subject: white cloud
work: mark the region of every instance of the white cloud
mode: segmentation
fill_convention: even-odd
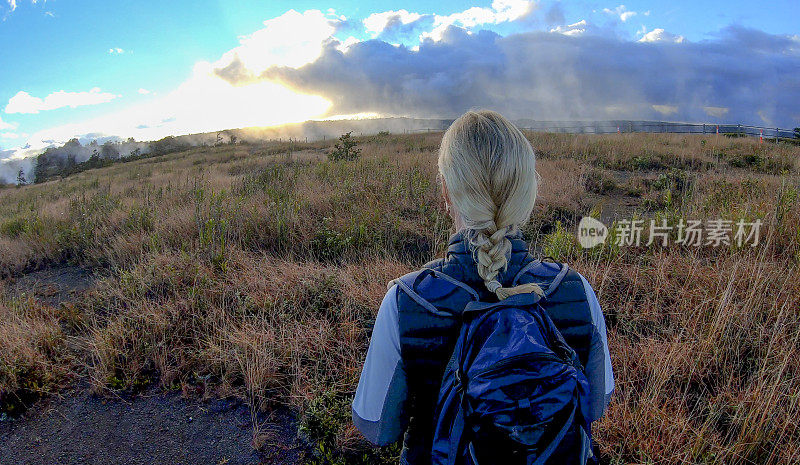
[[[588,25],[587,20],[582,20],[575,23],[564,26],[558,26],[549,30],[552,33],[558,33],[569,36],[579,36],[585,33],[587,29]]]
[[[8,122],[4,122],[1,117],[0,120],[0,130],[11,129],[15,129],[17,128],[17,124]]]
[[[7,139],[16,139],[20,137],[20,135],[16,133],[10,132],[6,132],[4,133],[0,133],[0,137]]]
[[[139,88],[137,92],[142,95],[146,95],[151,93],[151,91],[147,89],[143,88]]]
[[[681,43],[685,40],[683,36],[677,35],[667,32],[661,28],[656,28],[649,32],[644,33],[643,37],[637,42],[647,43],[664,42]]]
[[[678,106],[672,105],[663,105],[653,104],[652,108],[663,115],[669,115],[676,114],[679,110]]]
[[[96,87],[87,92],[66,92],[62,90],[47,95],[44,99],[32,96],[26,92],[20,91],[10,99],[5,109],[5,113],[34,113],[66,107],[74,108],[79,106],[94,105],[108,102],[118,97],[118,95],[106,92],[102,92],[100,88]]]
[[[336,30],[336,25],[342,21],[341,17],[326,15],[318,10],[310,10],[300,13],[294,10],[290,10],[282,15],[263,22],[265,27],[249,35],[240,38],[240,45],[225,53],[217,62],[213,63],[214,68],[223,68],[238,59],[250,72],[257,75],[272,66],[281,66],[298,67],[316,60],[322,53],[324,42],[328,41]]]
[[[533,0],[493,0],[491,8],[481,7],[472,7],[464,11],[444,16],[434,15],[434,27],[432,31],[423,33],[419,39],[431,39],[435,41],[440,41],[444,32],[449,26],[459,26],[468,29],[479,25],[496,24],[518,20],[528,15],[535,8],[536,4]]]
[[[339,44],[339,45],[336,46],[337,49],[344,53],[353,45],[360,42],[361,41],[356,38],[352,36],[350,36],[342,42],[341,40]]]
[[[121,48],[110,48],[108,51],[109,54],[124,54],[125,52],[125,50]]]
[[[632,17],[637,15],[638,13],[634,11],[629,11],[624,5],[620,5],[613,9],[605,8],[602,11],[607,14],[618,16],[622,22],[625,22]],[[649,11],[644,14],[649,16]]]
[[[718,118],[724,118],[728,114],[730,109],[727,107],[705,106],[704,105],[703,109],[707,115]]]
[[[409,24],[419,19],[423,16],[417,13],[409,12],[404,9],[394,11],[388,11],[372,14],[363,20],[366,31],[376,38],[390,23],[398,21],[404,25]]]
[[[17,5],[16,4],[16,0],[8,0],[8,3],[10,11],[12,12],[16,9]]]

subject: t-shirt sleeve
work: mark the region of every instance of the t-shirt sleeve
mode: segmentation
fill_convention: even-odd
[[[407,396],[406,375],[401,361],[397,297],[398,289],[396,285],[390,288],[385,297],[378,312],[366,357],[352,405],[352,417],[355,425],[369,441],[377,445],[386,445],[397,441],[404,433],[407,423],[407,416],[405,407]]]
[[[602,416],[614,391],[614,378],[607,338],[605,320],[598,300],[594,291],[585,278],[581,276],[593,321],[593,330],[587,365],[585,369],[590,386],[590,411],[588,416],[591,421],[599,420]]]

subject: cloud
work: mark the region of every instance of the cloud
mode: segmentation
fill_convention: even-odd
[[[16,0],[8,0],[8,3],[10,12],[13,12],[16,8],[17,7]]]
[[[225,53],[218,61],[213,64],[214,68],[224,68],[237,60],[253,74],[259,74],[271,66],[283,66],[298,67],[311,62],[318,58],[322,50],[322,43],[331,40],[332,36],[342,21],[341,17],[326,15],[318,10],[310,10],[300,13],[294,10],[290,10],[284,14],[263,22],[264,28],[240,39],[240,45]]]
[[[451,119],[472,107],[491,107],[515,119],[559,120],[574,119],[660,119],[706,121],[711,115],[724,121],[758,124],[766,119],[782,126],[798,125],[795,102],[800,101],[800,41],[796,36],[773,35],[745,28],[726,28],[707,41],[675,43],[675,39],[637,42],[620,37],[610,29],[599,29],[586,20],[541,31],[502,35],[485,29],[502,22],[521,21],[512,28],[517,30],[534,6],[531,2],[494,2],[490,8],[472,8],[447,16],[423,15],[406,23],[395,12],[373,27],[378,37],[359,41],[366,28],[361,21],[350,21],[332,11],[291,11],[264,22],[263,28],[239,39],[239,44],[212,62],[196,62],[188,79],[172,91],[88,121],[72,122],[37,132],[27,140],[36,149],[86,133],[151,140],[166,136],[252,126],[263,126],[357,114]],[[37,111],[56,104],[21,92],[6,106],[6,112]],[[394,44],[392,37],[414,31],[415,42]],[[86,93],[60,93],[66,95],[101,93],[99,88]]]
[[[66,107],[74,108],[79,106],[94,105],[108,102],[118,97],[118,95],[106,92],[102,92],[100,88],[93,88],[87,92],[66,92],[62,90],[47,95],[44,99],[32,96],[24,91],[20,91],[10,99],[5,108],[5,112],[9,114],[18,113],[34,113]]]
[[[109,54],[124,54],[125,52],[125,50],[121,48],[110,48],[108,51]]]
[[[20,135],[16,133],[12,132],[3,132],[5,133],[0,133],[0,138],[11,139],[15,139],[20,137]]]
[[[363,20],[363,22],[366,32],[370,33],[372,37],[376,37],[382,33],[385,29],[390,28],[394,25],[407,25],[417,21],[423,16],[421,14],[409,12],[404,9],[394,11],[388,11],[372,14]]]
[[[616,16],[623,22],[625,22],[632,17],[637,15],[638,13],[634,11],[629,11],[624,5],[620,5],[613,9],[605,8],[602,10],[604,13]],[[645,15],[649,15],[648,11]]]
[[[139,88],[137,92],[142,95],[146,95],[151,94],[151,91],[147,89],[143,88]]]
[[[11,129],[16,129],[17,127],[17,123],[5,122],[0,117],[0,130]]]
[[[583,35],[587,30],[589,26],[586,20],[582,20],[575,23],[564,26],[565,25],[560,26],[550,29],[550,33],[557,33],[562,34],[568,36],[576,36]]]
[[[349,36],[348,38],[343,41],[340,41],[338,45],[336,46],[338,50],[344,53],[353,45],[360,42],[360,40],[352,36]]]
[[[470,32],[450,27],[438,42],[423,41],[417,50],[405,47],[395,47],[377,39],[353,44],[344,54],[331,44],[316,61],[299,68],[275,67],[262,74],[259,79],[276,80],[301,91],[326,97],[333,103],[330,114],[371,112],[385,115],[453,117],[472,107],[489,107],[508,114],[511,118],[554,119],[661,119],[666,114],[675,120],[702,121],[709,117],[706,107],[726,107],[725,121],[757,124],[767,120],[786,126],[794,124],[795,102],[800,101],[800,55],[796,42],[791,36],[773,35],[742,28],[729,28],[718,33],[718,39],[699,43],[666,41],[636,43],[613,36],[573,33],[589,26],[581,21],[558,33],[530,32],[503,36],[487,31]]]
[[[707,115],[718,118],[724,118],[728,114],[730,109],[726,107],[710,106],[704,106],[703,109]]]
[[[675,105],[663,105],[655,104],[651,107],[659,113],[666,116],[676,114],[678,113],[679,107]]]
[[[520,20],[531,14],[535,10],[536,4],[533,0],[494,0],[490,8],[482,7],[472,7],[460,12],[442,16],[434,14],[433,30],[425,32],[420,36],[421,39],[441,40],[445,31],[452,26],[468,29],[483,25],[500,24]]]
[[[661,28],[656,28],[649,32],[643,32],[643,37],[639,39],[639,42],[645,43],[666,42],[680,43],[684,42],[684,37],[679,35],[675,35],[668,32]]]

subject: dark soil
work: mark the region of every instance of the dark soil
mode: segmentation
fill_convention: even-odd
[[[297,436],[297,427],[291,413],[285,410],[259,415],[259,440],[263,445],[260,453],[253,449],[254,428],[249,407],[240,401],[222,399],[205,402],[182,398],[180,393],[153,393],[127,398],[108,399],[90,394],[86,389],[79,389],[39,402],[20,419],[0,421],[0,464],[128,464],[132,465],[227,464],[288,464],[302,461],[305,448]]]
[[[93,286],[96,278],[91,272],[86,269],[75,266],[58,266],[44,269],[26,274],[9,282],[7,292],[14,296],[31,295],[44,302],[54,306],[58,306],[62,302],[71,300]]]

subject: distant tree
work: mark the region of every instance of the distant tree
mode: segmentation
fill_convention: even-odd
[[[334,150],[328,154],[328,158],[333,161],[340,160],[355,160],[360,156],[361,149],[355,147],[359,144],[351,136],[352,132],[348,132],[340,136],[339,140],[340,141],[334,144]]]
[[[169,136],[150,143],[150,153],[153,155],[162,155],[183,150],[189,147],[189,144],[173,136]]]
[[[235,145],[237,141],[237,136],[232,134],[231,136],[230,134],[230,143],[231,145]]]
[[[66,151],[71,152],[73,152],[75,148],[76,149],[80,149],[82,147],[79,140],[76,138],[69,140],[63,147]]]
[[[222,142],[222,133],[220,132],[219,131],[216,135],[216,144],[214,145],[220,145]]]
[[[794,136],[796,139],[800,139],[800,127],[795,127],[793,131],[794,132]]]
[[[23,185],[28,183],[27,182],[23,169],[18,170],[17,180],[17,184],[19,185]]]
[[[102,145],[100,155],[104,159],[115,159],[119,158],[119,152],[115,144],[109,141],[108,141]]]

